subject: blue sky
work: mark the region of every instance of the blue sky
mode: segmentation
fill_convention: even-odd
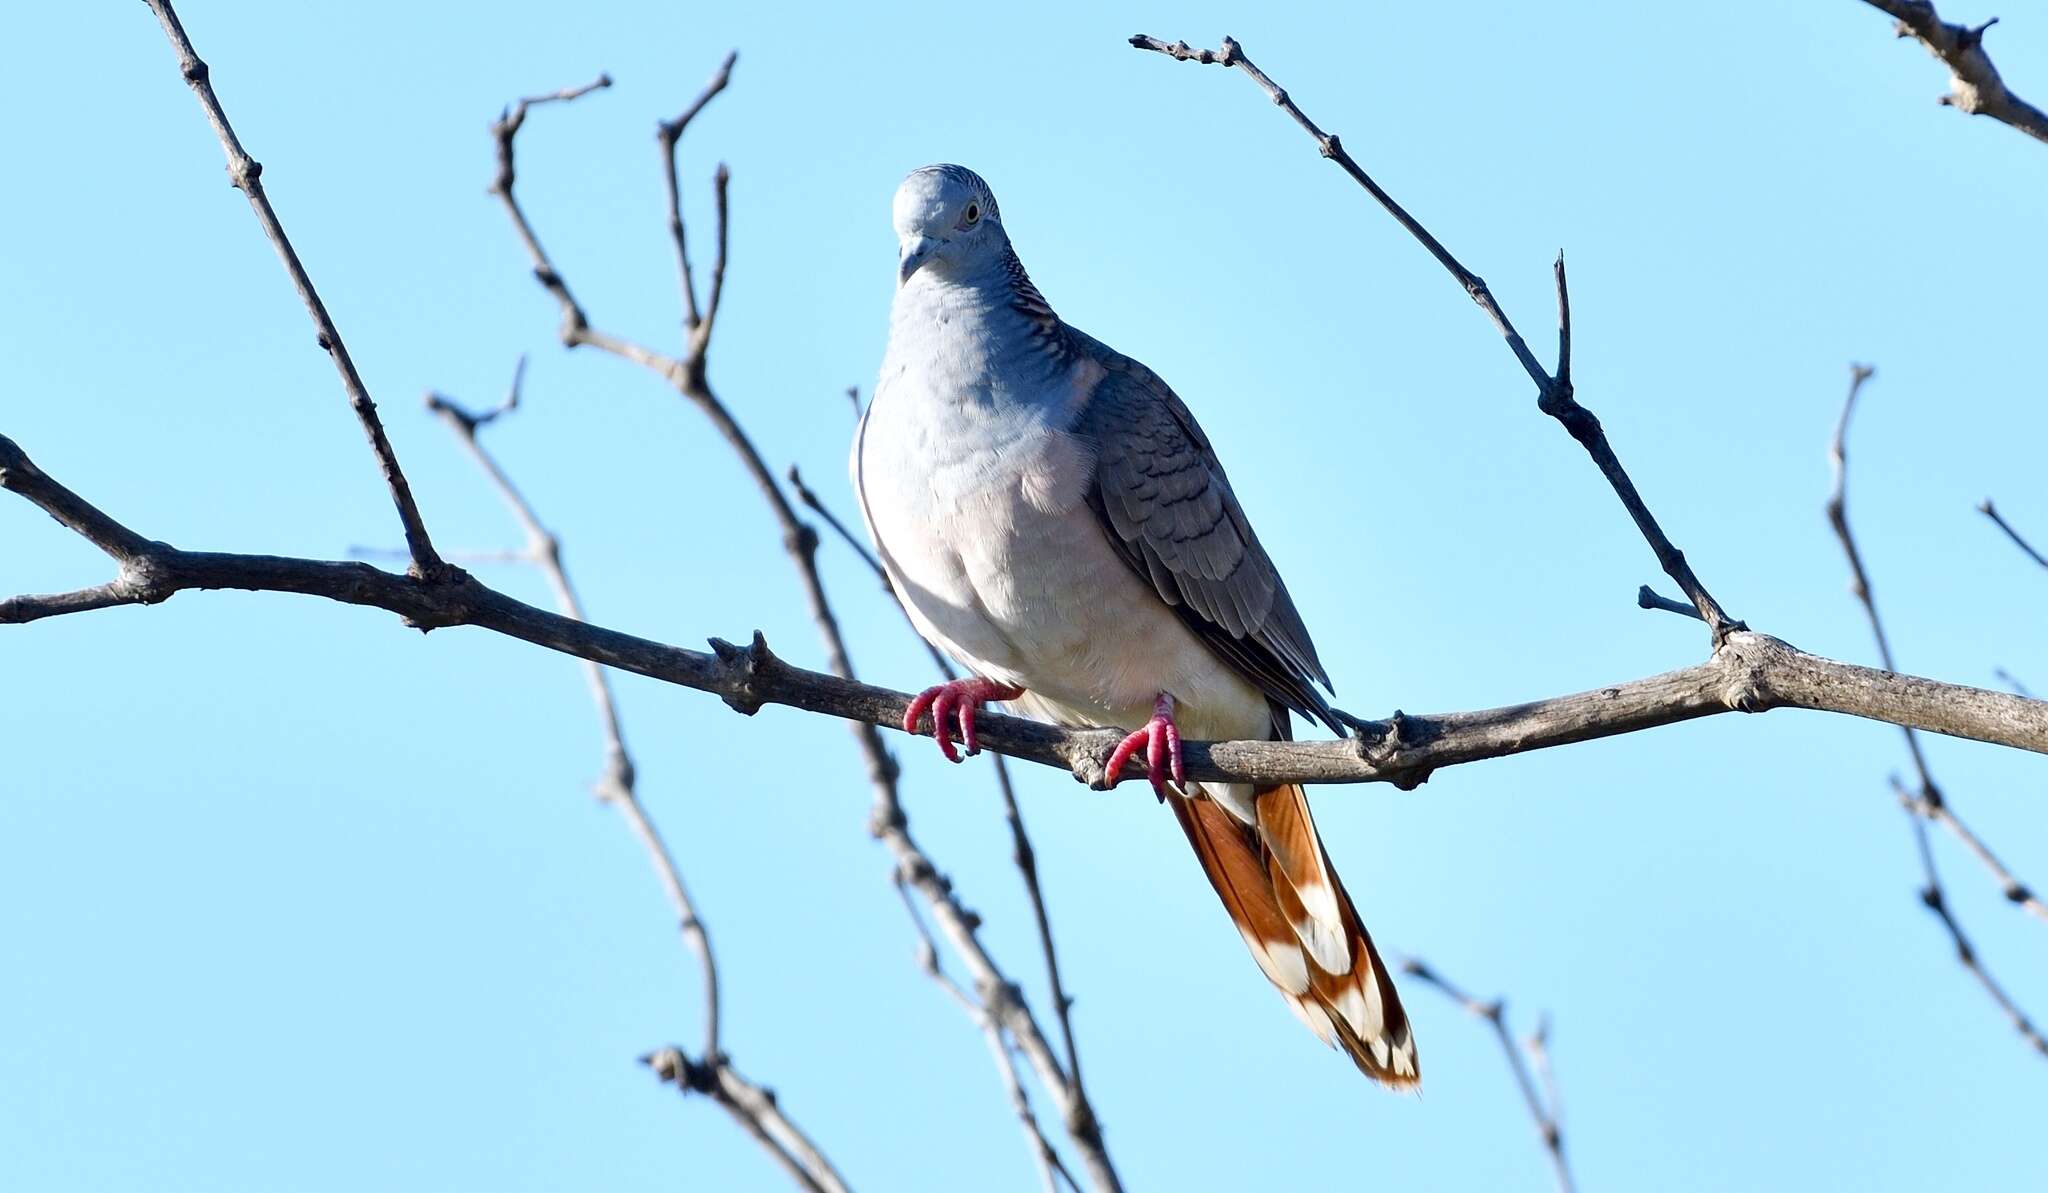
[[[534,117],[522,135],[522,197],[599,326],[674,346],[678,315],[651,131],[737,46],[736,80],[684,143],[691,213],[706,230],[712,163],[732,163],[733,259],[712,376],[775,464],[797,463],[846,511],[847,385],[871,380],[893,279],[887,200],[904,171],[953,159],[987,176],[1033,277],[1065,317],[1160,370],[1201,416],[1311,626],[1347,708],[1471,709],[1598,685],[1697,661],[1703,634],[1631,603],[1655,564],[1581,450],[1534,410],[1526,379],[1460,291],[1242,78],[1129,50],[1134,30],[1210,44],[1229,31],[1547,341],[1553,253],[1572,265],[1579,388],[1671,533],[1730,611],[1807,649],[1866,662],[1873,653],[1823,517],[1826,439],[1853,359],[1878,365],[1855,434],[1853,512],[1903,668],[1984,685],[1999,665],[2048,687],[2047,581],[1970,508],[1982,496],[2048,537],[2038,353],[2048,149],[1935,105],[1943,72],[1859,2],[1788,6],[1757,27],[1687,6],[1467,4],[1256,13],[1246,6],[679,7],[627,1],[584,6],[187,5],[183,18],[384,413],[441,544],[512,546],[517,532],[417,395],[429,386],[488,401],[529,351],[528,406],[491,441],[555,528],[597,620],[683,645],[760,630],[793,660],[820,660],[770,519],[704,421],[649,374],[553,343],[554,316],[492,199],[487,123],[508,99],[614,73],[614,90]],[[573,662],[474,630],[413,634],[384,614],[278,595],[198,594],[0,632],[0,939],[0,1180],[15,1189],[777,1189],[783,1180],[716,1109],[657,1087],[633,1057],[700,1032],[695,976],[635,843],[585,789],[601,767],[596,728]],[[1889,727],[1788,712],[1709,721],[1442,773],[1421,790],[1333,789],[1316,797],[1328,844],[1380,941],[1553,1022],[1570,1149],[1583,1188],[1966,1188],[2038,1171],[2042,1065],[1994,1014],[1915,899],[1916,862],[1884,778],[1906,762]],[[0,426],[52,473],[142,532],[184,547],[331,556],[399,533],[340,391],[147,11],[35,5],[14,16],[12,184],[0,191]],[[1285,1182],[1462,1190],[1546,1189],[1548,1172],[1489,1036],[1410,981],[1428,1093],[1386,1096],[1310,1040],[1263,985],[1165,814],[1137,788],[1106,796],[1024,767],[1023,806],[1040,850],[1092,1091],[1132,1188],[1231,1188]],[[619,683],[647,803],[671,836],[721,950],[728,1045],[865,1189],[1032,1188],[1033,1177],[980,1037],[916,967],[848,738],[839,725],[776,708],[742,721],[713,699],[629,677]],[[914,829],[985,919],[991,949],[1036,993],[1035,945],[985,764],[946,768],[927,747],[902,749]],[[2039,758],[1934,740],[1936,776],[2021,875],[2048,883]],[[1953,898],[1987,962],[2037,1014],[2048,1014],[2044,937],[1943,841]],[[107,578],[94,551],[12,499],[0,504],[0,591],[51,591]],[[851,556],[828,549],[827,574],[867,678],[916,688],[929,664]],[[1990,36],[2014,86],[2048,92],[2048,25],[2015,17]],[[487,569],[489,581],[544,601],[537,576]]]

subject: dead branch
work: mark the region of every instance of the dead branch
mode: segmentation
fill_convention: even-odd
[[[1537,1030],[1526,1040],[1527,1062],[1506,1024],[1505,1000],[1481,1001],[1441,975],[1421,959],[1410,957],[1403,962],[1403,971],[1446,996],[1468,1014],[1490,1024],[1552,1164],[1555,1178],[1561,1193],[1573,1193],[1574,1183],[1564,1151],[1561,1121],[1561,1101],[1549,1059],[1547,1019],[1540,1022]],[[1543,1084],[1541,1092],[1530,1072],[1531,1063],[1541,1072]]]
[[[443,569],[377,411],[348,350],[286,234],[261,182],[262,166],[242,147],[211,84],[209,66],[199,57],[168,0],[147,0],[177,55],[181,74],[197,97],[224,150],[231,184],[245,194],[267,239],[271,242],[316,329],[316,342],[332,359],[352,408],[364,430],[400,518],[415,574],[434,579]]]
[[[1065,991],[1033,845],[1027,833],[1005,759],[999,752],[990,756],[1007,824],[1012,834],[1013,860],[1022,877],[1031,906],[1047,972],[1048,985],[1063,1038],[1069,1077],[1079,1098],[1085,1099],[1077,1048],[1071,1018],[1072,998]],[[792,465],[787,476],[801,503],[821,517],[873,572],[881,586],[908,622],[908,612],[895,599],[892,585],[879,559],[803,481],[799,470]],[[938,672],[950,682],[957,674],[943,653],[920,637]]]
[[[1911,791],[1893,775],[1892,786],[1911,824],[1924,878],[1920,899],[1948,931],[1960,963],[1979,983],[2025,1041],[2048,1057],[2048,1041],[1988,971],[1953,913],[1938,871],[1926,825],[1931,821],[1947,827],[1990,870],[2009,900],[2048,920],[2048,910],[1995,856],[1981,840],[1964,826],[1933,779],[1918,736],[1912,727],[1901,727],[1919,786]],[[1866,613],[1880,657],[1888,671],[1895,667],[1891,647],[1876,605],[1869,576],[1847,518],[1847,433],[1857,400],[1875,370],[1865,365],[1852,365],[1850,385],[1829,448],[1834,483],[1825,510],[1850,567],[1851,591]]]
[[[1942,21],[1931,0],[1865,0],[1871,6],[1896,18],[1895,36],[1915,39],[1950,70],[1950,91],[1937,102],[1968,114],[1984,115],[2011,126],[2041,141],[2048,142],[2048,114],[2012,93],[1982,46],[1984,35],[1999,20],[1995,16],[1974,27]]]
[[[1026,1137],[1047,1193],[1056,1193],[1061,1184],[1078,1193],[1078,1185],[1039,1124],[1010,1053],[1008,1037],[1000,1018],[989,1009],[994,998],[1015,997],[1014,989],[979,998],[943,969],[935,941],[910,892],[910,877],[900,870],[892,873],[892,882],[918,938],[918,964],[921,969],[982,1028],[1015,1114]]]
[[[1193,49],[1184,40],[1170,43],[1142,33],[1127,39],[1133,47],[1166,55],[1179,61],[1235,67],[1252,80],[1315,141],[1322,156],[1338,165],[1439,262],[1488,318],[1536,386],[1538,410],[1556,419],[1588,453],[1630,515],[1667,575],[1680,587],[1709,628],[1716,649],[1725,644],[1730,634],[1747,628],[1722,609],[1660,527],[1612,449],[1596,416],[1577,402],[1571,377],[1571,324],[1569,295],[1563,254],[1559,254],[1553,268],[1559,315],[1558,365],[1554,376],[1542,366],[1479,276],[1462,264],[1443,244],[1362,169],[1335,134],[1327,133],[1305,114],[1286,91],[1254,64],[1235,40],[1225,36],[1220,50]]]
[[[703,984],[704,1042],[699,1056],[691,1057],[673,1046],[642,1057],[658,1074],[684,1092],[704,1092],[738,1120],[802,1186],[826,1193],[845,1193],[846,1182],[813,1141],[789,1117],[771,1091],[741,1076],[722,1047],[718,968],[706,926],[687,889],[675,857],[637,795],[637,771],[627,746],[608,671],[588,660],[583,666],[605,742],[606,770],[594,788],[597,797],[616,808],[645,851],[677,919],[682,936],[698,962]],[[504,402],[486,411],[473,412],[439,393],[428,393],[425,404],[451,429],[523,530],[527,541],[517,556],[546,577],[562,614],[581,622],[586,616],[564,565],[559,538],[547,528],[517,485],[479,438],[479,430],[519,407],[525,360],[523,355]]]
[[[662,152],[670,234],[676,248],[685,314],[684,331],[694,337],[702,326],[704,339],[708,342],[710,315],[715,315],[722,283],[726,245],[725,195],[728,173],[721,163],[716,182],[719,209],[717,266],[707,313],[700,311],[687,243],[687,229],[681,214],[681,200],[678,176],[678,144],[682,133],[711,100],[728,86],[737,55],[730,51],[703,90],[675,119],[657,123],[657,142]],[[509,139],[504,148],[509,157]]]
[[[2035,548],[1999,513],[1990,499],[1986,497],[1976,508],[1988,518],[2031,560],[2044,568],[2048,568],[2048,558]]]
[[[660,122],[656,137],[662,149],[669,219],[685,301],[686,355],[676,359],[595,329],[540,243],[514,192],[515,137],[524,119],[523,105],[492,127],[500,168],[495,186],[534,265],[536,278],[556,299],[563,312],[562,337],[567,347],[591,346],[653,369],[705,414],[736,454],[773,514],[822,639],[833,677],[858,686],[849,651],[816,562],[819,535],[796,512],[751,439],[708,382],[707,360],[726,270],[729,170],[721,163],[715,174],[716,253],[705,298],[698,302],[676,176],[678,144],[688,124],[728,85],[736,56],[729,54],[694,101],[674,120]],[[893,855],[897,871],[919,894],[983,992],[1017,990],[976,938],[979,916],[968,909],[909,832],[897,785],[899,768],[881,741],[875,722],[855,720],[852,728],[876,796],[869,826]],[[1026,1001],[1017,994],[1000,998],[985,994],[986,1014],[1016,1041],[1047,1091],[1062,1107],[1065,1125],[1096,1187],[1106,1190],[1121,1189],[1093,1109],[1073,1069],[1071,1031],[1066,1063],[1055,1054]],[[758,633],[752,659],[770,658]],[[1050,952],[1049,927],[1040,936]]]
[[[1598,689],[1501,708],[1358,722],[1358,736],[1339,741],[1185,743],[1188,774],[1199,780],[1268,784],[1388,782],[1413,787],[1441,768],[1735,711],[1803,708],[1834,712],[2039,752],[2048,752],[2048,704],[2019,696],[1875,670],[1807,654],[1767,635],[1739,630],[1705,663]],[[774,703],[840,717],[867,727],[898,725],[910,699],[903,693],[789,665],[772,653],[760,635],[746,648],[714,639],[710,654],[676,647],[548,613],[498,592],[460,571],[435,583],[359,563],[182,550],[138,535],[71,492],[33,464],[13,441],[0,436],[0,487],[18,493],[105,551],[120,567],[117,581],[77,593],[17,596],[0,602],[0,625],[115,605],[157,603],[185,590],[219,588],[296,593],[389,610],[417,629],[473,625],[596,662],[718,695],[743,714]],[[1096,785],[1120,731],[1067,729],[989,712],[980,721],[982,744],[995,752],[1067,770]]]
[[[1386,782],[1413,788],[1438,769],[1727,713],[1804,707],[2048,754],[2048,702],[1847,664],[1805,653],[1773,637],[1744,629],[1701,664],[1592,690],[1495,709],[1356,721],[1355,736],[1337,741],[1184,742],[1188,776],[1197,780],[1261,784]],[[385,609],[416,629],[472,625],[578,657],[720,696],[746,715],[772,703],[839,717],[871,729],[899,725],[911,697],[900,692],[794,666],[777,657],[758,633],[747,647],[714,639],[709,653],[677,647],[549,613],[496,591],[456,568],[438,582],[384,571],[365,563],[183,550],[144,538],[71,492],[34,464],[13,441],[0,435],[0,487],[19,494],[107,553],[119,567],[119,579],[81,592],[0,599],[0,625],[115,605],[154,604],[192,588],[295,593]],[[988,711],[978,721],[980,742],[992,752],[1067,770],[1086,783],[1101,785],[1104,761],[1122,735],[1118,729],[1068,729]],[[1135,763],[1124,777],[1143,778]]]

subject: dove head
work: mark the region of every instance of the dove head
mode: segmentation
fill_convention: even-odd
[[[958,277],[1001,262],[1007,243],[995,198],[986,183],[975,173],[957,165],[936,164],[912,172],[897,189],[893,205],[893,221],[900,249],[899,285],[906,283],[918,272],[925,269],[941,276]]]

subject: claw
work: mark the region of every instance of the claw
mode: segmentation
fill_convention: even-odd
[[[1171,695],[1163,692],[1156,698],[1154,715],[1146,726],[1127,735],[1111,753],[1105,767],[1105,775],[1111,788],[1120,782],[1126,764],[1143,746],[1148,764],[1148,778],[1159,798],[1164,799],[1168,775],[1177,783],[1185,783],[1185,771],[1180,734],[1173,717],[1175,702]]]
[[[1008,701],[1022,695],[1025,689],[978,677],[947,682],[925,689],[908,705],[903,724],[906,733],[917,736],[919,721],[929,712],[932,720],[932,733],[948,761],[959,762],[962,758],[953,741],[953,730],[957,723],[961,739],[970,755],[979,751],[975,720],[979,705],[989,701]]]

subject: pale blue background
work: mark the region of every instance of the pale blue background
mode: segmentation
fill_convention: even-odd
[[[1211,44],[1230,31],[1477,270],[1548,357],[1551,255],[1565,246],[1576,285],[1579,386],[1672,533],[1733,612],[1806,648],[1864,661],[1872,651],[1822,515],[1825,441],[1852,358],[1879,365],[1856,437],[1855,513],[1905,668],[1980,684],[2001,664],[2048,688],[2048,581],[1970,508],[1984,494],[2046,538],[2040,357],[2048,146],[1936,106],[1940,68],[1852,0],[1726,14],[1695,5],[1477,3],[1256,13],[1254,6],[690,6],[187,5],[185,21],[385,414],[438,540],[449,548],[512,545],[516,532],[417,395],[429,385],[485,402],[530,350],[529,409],[490,438],[566,541],[593,614],[612,626],[687,644],[759,629],[798,662],[819,654],[770,520],[702,419],[646,373],[553,346],[555,318],[492,199],[487,122],[508,99],[614,72],[617,89],[534,117],[522,139],[523,196],[597,322],[672,347],[678,312],[651,133],[736,45],[737,81],[689,135],[684,163],[702,245],[714,159],[733,164],[733,270],[712,373],[775,464],[800,463],[845,510],[846,386],[872,377],[893,278],[887,198],[906,169],[956,159],[986,173],[1037,281],[1064,316],[1161,369],[1201,415],[1316,634],[1349,708],[1471,708],[1615,682],[1699,659],[1697,626],[1631,605],[1654,562],[1579,448],[1533,410],[1529,384],[1458,289],[1242,78],[1126,49],[1136,29]],[[633,1057],[700,1032],[695,976],[636,845],[584,788],[600,765],[591,711],[570,661],[478,631],[408,632],[387,615],[282,595],[201,594],[0,631],[0,1183],[14,1189],[776,1189],[784,1181],[716,1108],[658,1087]],[[1327,839],[1381,940],[1554,1021],[1572,1157],[1586,1189],[2012,1187],[2041,1173],[2044,1066],[1995,1015],[1913,896],[1918,872],[1884,776],[1905,761],[1894,730],[1848,719],[1785,713],[1721,719],[1444,773],[1421,790],[1335,789],[1318,797]],[[332,556],[398,531],[338,386],[148,13],[139,5],[29,5],[9,16],[0,425],[52,472],[144,533],[182,546]],[[1389,1097],[1314,1044],[1263,985],[1158,806],[1025,767],[1024,792],[1069,970],[1090,1084],[1132,1188],[1547,1189],[1547,1168],[1488,1034],[1411,980],[1429,1092]],[[866,1189],[1032,1188],[1033,1178],[979,1035],[917,970],[844,729],[781,709],[744,721],[704,696],[628,677],[620,685],[649,804],[673,838],[721,947],[729,1045]],[[944,768],[929,747],[903,750],[914,827],[987,920],[991,947],[1036,994],[1035,950],[985,767]],[[1960,808],[2030,877],[2048,884],[2040,759],[1940,740],[1929,754]],[[1943,841],[1956,904],[2000,978],[2048,1014],[2048,939]],[[95,552],[13,498],[0,502],[0,591],[52,591],[108,577]],[[867,575],[833,547],[827,573],[867,677],[916,687],[929,668]],[[1991,43],[2015,85],[2048,96],[2048,22],[2012,12]],[[487,578],[544,601],[536,576],[494,569]]]

